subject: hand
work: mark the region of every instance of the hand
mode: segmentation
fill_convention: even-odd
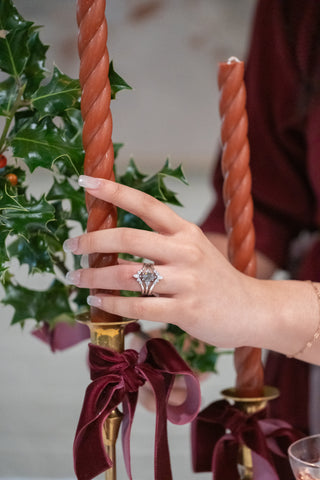
[[[113,204],[138,216],[152,228],[154,232],[123,228],[116,228],[91,232],[66,241],[64,246],[66,250],[80,255],[101,252],[115,253],[122,252],[149,259],[155,262],[155,268],[163,278],[154,288],[155,297],[125,297],[107,294],[100,294],[89,298],[89,304],[111,313],[129,318],[176,324],[194,337],[220,347],[234,347],[247,344],[247,334],[250,323],[249,308],[254,302],[247,284],[253,280],[234,269],[219,251],[215,248],[198,227],[181,218],[168,207],[155,199],[137,190],[110,181],[82,176],[78,182],[86,188],[89,194]],[[95,289],[140,291],[140,286],[133,276],[141,267],[141,263],[122,262],[118,265],[101,268],[87,268],[68,273],[68,281],[80,287]]]

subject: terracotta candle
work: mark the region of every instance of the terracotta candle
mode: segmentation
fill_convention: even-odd
[[[81,110],[84,122],[83,131],[83,143],[85,152],[84,173],[91,176],[114,180],[113,166],[114,160],[112,137],[112,117],[110,109],[111,91],[108,75],[109,69],[109,57],[106,43],[108,31],[105,15],[106,0],[77,0],[77,20],[79,28],[78,45],[80,60],[80,81],[82,89]],[[92,231],[115,227],[117,220],[116,207],[86,195],[88,215],[87,231]],[[94,254],[89,257],[89,267],[102,267],[117,264],[117,256],[109,254]],[[91,322],[108,322],[119,319],[115,316],[105,313],[98,309],[91,308]]]
[[[224,178],[223,193],[225,208],[225,226],[228,238],[228,258],[235,268],[248,275],[256,276],[255,235],[253,224],[253,204],[251,194],[251,174],[249,166],[250,150],[247,136],[248,124],[247,114],[245,106],[246,102],[246,92],[243,79],[244,73],[244,63],[232,57],[227,63],[220,63],[219,68],[218,81],[220,93],[220,102],[219,106],[221,118],[222,168]],[[263,387],[263,370],[261,362],[261,349],[242,347],[235,350],[235,367],[237,375],[236,386],[237,394],[241,397],[256,397],[261,395]]]

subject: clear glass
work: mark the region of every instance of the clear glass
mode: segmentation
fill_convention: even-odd
[[[296,479],[299,480],[320,480],[320,434],[315,435],[303,438],[295,442],[289,447],[288,451],[290,463],[292,469]]]

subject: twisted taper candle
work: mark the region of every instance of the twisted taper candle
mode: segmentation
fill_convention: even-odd
[[[244,63],[232,57],[227,63],[220,63],[219,68],[218,81],[220,92],[220,115],[222,120],[221,131],[221,138],[223,150],[222,157],[222,169],[224,178],[223,193],[225,205],[225,226],[228,238],[228,254],[231,264],[240,271],[251,276],[256,276],[255,237],[253,222],[253,204],[251,194],[251,174],[249,166],[250,150],[247,136],[248,122],[245,106],[246,102],[246,92],[243,80],[244,70]],[[236,349],[234,359],[237,376],[236,384],[237,394],[242,397],[256,397],[262,394],[264,376],[261,360],[261,349],[242,347]]]
[[[77,0],[77,20],[79,28],[78,45],[80,60],[80,83],[82,88],[81,111],[84,122],[83,131],[83,144],[85,152],[84,173],[91,176],[114,180],[113,166],[114,160],[114,155],[112,139],[112,117],[110,109],[111,95],[111,89],[108,76],[109,70],[109,56],[106,43],[108,32],[105,14],[106,0]],[[86,199],[88,214],[87,230],[91,231],[115,227],[117,220],[116,208],[112,205],[87,195]],[[90,267],[102,267],[117,264],[117,256],[109,254],[92,254],[89,259]],[[116,316],[91,308],[91,322],[108,322],[118,320]]]

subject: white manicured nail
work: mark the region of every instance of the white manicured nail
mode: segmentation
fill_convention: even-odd
[[[67,239],[63,244],[63,248],[65,252],[73,252],[77,250],[79,243],[79,241],[77,237],[69,239]]]
[[[87,301],[88,305],[95,307],[101,307],[102,303],[101,298],[94,296],[89,295],[87,298]]]
[[[68,284],[75,285],[79,285],[80,283],[80,275],[81,275],[80,271],[71,271],[66,274],[66,280]]]
[[[87,255],[82,255],[81,257],[80,264],[81,268],[89,268],[89,256]]]
[[[79,185],[82,187],[90,189],[94,189],[98,188],[101,184],[101,179],[85,175],[80,175],[78,181]]]

